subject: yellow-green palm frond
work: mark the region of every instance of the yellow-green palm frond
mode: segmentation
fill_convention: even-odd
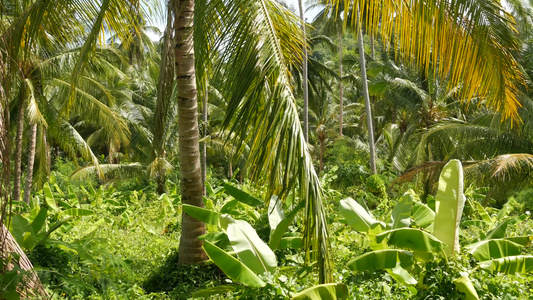
[[[293,190],[297,190],[301,200],[306,202],[306,212],[304,220],[304,241],[307,251],[307,258],[317,261],[320,268],[320,281],[332,281],[331,255],[329,245],[327,225],[323,201],[323,194],[319,179],[314,169],[298,116],[298,108],[292,90],[288,65],[298,59],[298,54],[304,42],[300,31],[298,18],[272,0],[241,0],[239,1],[209,1],[223,17],[223,22],[219,24],[220,43],[224,45],[224,51],[219,59],[224,68],[224,87],[220,89],[228,102],[225,126],[235,133],[235,142],[249,144],[250,154],[247,161],[253,177],[266,185],[270,194],[276,194],[283,197]],[[236,149],[245,149],[239,145]]]
[[[392,47],[398,58],[409,64],[415,65],[442,78],[447,78],[449,89],[461,85],[460,96],[467,101],[476,97],[484,99],[486,105],[502,112],[502,119],[520,120],[517,110],[521,105],[518,98],[521,86],[525,85],[523,73],[516,59],[519,48],[517,33],[513,17],[505,11],[500,1],[494,0],[473,1],[469,0],[439,0],[433,1],[407,0],[329,0],[335,10],[342,6],[351,8],[344,10],[344,20],[353,24],[357,22],[354,14],[349,18],[350,11],[360,10],[363,14],[367,31],[374,36],[380,34],[385,45]]]

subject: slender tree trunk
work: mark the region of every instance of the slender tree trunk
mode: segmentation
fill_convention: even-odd
[[[304,113],[304,138],[307,143],[308,140],[308,127],[309,129],[308,122],[308,67],[307,60],[308,62],[307,45],[307,40],[305,24],[305,20],[303,4],[303,0],[298,0],[301,20],[301,26],[303,33],[305,44],[304,42],[303,49],[303,76],[302,80],[303,88]]]
[[[340,77],[339,84],[339,134],[342,138],[343,134],[343,108],[344,110],[343,103],[343,84],[342,80],[343,74],[342,62],[343,56],[342,47],[342,26],[339,26],[338,39],[339,37],[339,79]]]
[[[228,162],[229,162],[229,167],[228,165],[229,171],[229,178],[232,179],[233,177],[233,171],[232,158],[232,154],[233,150],[234,149],[230,150]]]
[[[198,117],[197,96],[193,34],[194,0],[176,0],[174,8],[175,21],[174,25],[176,42],[175,51],[175,62],[177,82],[178,116],[179,150],[182,203],[196,206],[203,207],[203,188],[200,163]],[[181,236],[179,250],[179,264],[195,264],[206,260],[207,256],[202,248],[203,242],[197,238],[205,233],[205,224],[182,212],[182,219]]]
[[[208,121],[207,117],[208,111],[207,105],[208,101],[208,84],[206,79],[205,90],[203,94],[204,97],[202,103],[203,104],[202,111],[203,132],[202,134],[204,138],[207,136],[207,131]],[[201,169],[203,188],[203,194],[206,195],[206,171],[207,155],[206,153],[207,149],[206,142],[205,140],[202,144],[201,159]]]
[[[370,36],[371,50],[371,57],[374,61],[375,57],[375,48],[374,44],[375,44],[374,38],[371,34]]]
[[[21,99],[19,102],[18,112],[17,129],[16,137],[15,154],[14,184],[13,191],[13,196],[12,201],[20,201],[21,182],[22,170],[22,164],[21,166],[22,158],[22,143],[23,139],[24,117],[24,99],[25,95],[24,91],[21,91]]]
[[[173,46],[172,18],[168,17],[163,41],[159,77],[157,92],[154,128],[153,149],[152,157],[154,161],[159,158],[161,159],[165,159],[165,135],[167,120],[167,111],[172,94],[174,75],[174,61],[172,57]],[[162,195],[165,191],[166,170],[161,170],[156,174],[157,193]],[[167,8],[167,13],[170,17],[172,14],[172,2],[170,1]]]
[[[360,62],[360,66],[362,78],[363,91],[365,103],[365,110],[367,118],[368,136],[369,141],[370,159],[370,168],[372,174],[376,174],[376,159],[374,139],[373,123],[372,118],[371,105],[369,95],[365,62],[364,49],[362,30],[362,25],[359,21],[359,13],[358,16],[358,41]]]
[[[24,196],[23,201],[29,205],[32,188],[33,180],[33,168],[35,159],[36,147],[37,128],[37,124],[33,124],[31,128],[31,133],[29,149],[28,160],[28,168],[27,170]]]

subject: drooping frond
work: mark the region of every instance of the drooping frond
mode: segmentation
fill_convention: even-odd
[[[250,144],[250,155],[247,161],[253,178],[265,183],[270,193],[285,196],[292,190],[298,188],[301,199],[305,199],[307,208],[305,221],[304,240],[308,257],[317,260],[320,265],[320,281],[332,281],[331,263],[322,191],[319,180],[315,172],[299,120],[297,106],[290,83],[288,64],[296,62],[300,57],[302,43],[298,18],[274,1],[263,0],[223,1],[209,1],[214,10],[225,16],[220,18],[227,23],[215,24],[221,35],[220,46],[224,49],[220,60],[225,67],[224,74],[224,97],[228,102],[227,113],[224,125],[236,134],[236,142]]]
[[[520,87],[525,84],[522,71],[516,59],[519,47],[514,21],[511,15],[505,11],[500,1],[494,0],[483,1],[453,0],[422,1],[417,0],[329,0],[336,12],[341,7],[351,9],[344,9],[344,21],[356,24],[355,13],[349,19],[349,12],[360,10],[364,16],[366,31],[375,36],[379,33],[385,45],[392,47],[398,58],[407,63],[418,66],[428,74],[435,74],[442,78],[448,79],[448,87],[453,88],[461,84],[460,97],[468,102],[475,97],[483,99],[486,105],[501,111],[503,119],[511,118],[515,121],[519,119],[517,109],[521,106],[518,97]]]

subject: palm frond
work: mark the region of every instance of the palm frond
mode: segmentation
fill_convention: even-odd
[[[520,106],[519,98],[519,87],[525,84],[523,73],[515,57],[519,47],[513,16],[506,12],[500,1],[493,0],[487,1],[447,0],[429,1],[407,0],[383,1],[355,0],[351,1],[331,0],[333,10],[338,11],[342,5],[350,5],[350,9],[344,9],[344,21],[356,25],[355,15],[349,18],[349,12],[360,10],[365,17],[365,29],[375,37],[379,32],[385,46],[392,47],[398,58],[409,64],[421,67],[428,75],[430,71],[442,78],[448,78],[448,87],[452,88],[461,84],[461,98],[467,101],[475,97],[483,98],[486,105],[502,112],[502,118],[520,119],[517,111]]]

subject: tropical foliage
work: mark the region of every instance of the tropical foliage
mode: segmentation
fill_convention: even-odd
[[[2,169],[0,193],[2,233],[0,243],[0,299],[20,299],[36,293],[55,299],[181,299],[186,298],[291,299],[526,299],[530,293],[533,269],[531,201],[533,160],[531,81],[533,70],[531,29],[533,8],[525,1],[337,1],[299,1],[298,9],[277,0],[239,0],[99,1],[9,1],[0,3],[0,156]]]

